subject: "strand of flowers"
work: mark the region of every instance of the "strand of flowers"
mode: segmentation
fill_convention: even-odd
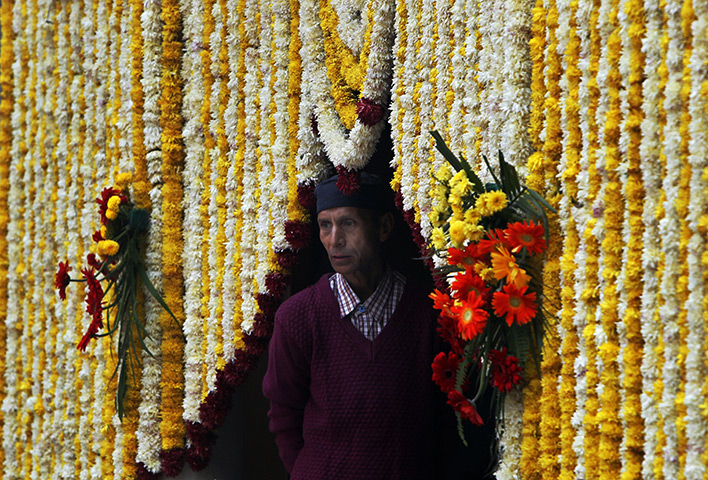
[[[368,3],[366,0],[359,0],[352,2],[347,2],[340,0],[332,0],[331,7],[336,13],[339,20],[336,26],[336,30],[339,36],[344,43],[351,51],[354,56],[358,56],[363,48],[365,35],[364,31],[367,26],[366,21],[369,12],[363,12]]]
[[[202,297],[203,338],[202,345],[203,358],[202,373],[202,402],[215,385],[218,354],[218,343],[221,336],[217,329],[220,329],[218,283],[219,260],[223,263],[223,251],[218,247],[219,209],[217,202],[218,186],[215,182],[219,176],[218,164],[220,153],[217,141],[220,101],[221,80],[218,75],[220,44],[220,30],[223,26],[217,0],[204,0],[203,41],[206,50],[202,58],[205,92],[205,101],[202,106],[202,120],[205,133],[204,181],[202,199],[202,223],[204,227],[204,235],[202,245],[202,270],[203,274]]]
[[[692,121],[689,111],[690,95],[692,82],[690,61],[693,49],[693,40],[691,26],[695,18],[691,2],[685,2],[681,9],[681,25],[684,45],[682,50],[683,64],[682,86],[680,98],[681,104],[681,122],[679,126],[679,132],[681,139],[680,148],[682,163],[679,186],[679,195],[676,201],[676,207],[680,220],[681,230],[680,234],[681,238],[679,247],[681,268],[678,283],[676,287],[681,307],[678,318],[680,339],[679,351],[686,351],[690,329],[688,319],[689,279],[688,250],[692,232],[688,220],[692,169],[689,159],[690,126]],[[680,357],[680,383],[676,401],[677,413],[677,423],[676,427],[678,440],[679,462],[679,471],[684,472],[685,468],[687,445],[687,405],[685,401],[687,390],[687,370],[686,355]]]
[[[452,46],[450,54],[451,57],[449,67],[450,83],[446,101],[449,113],[449,123],[450,147],[453,152],[462,152],[463,157],[468,158],[465,140],[466,130],[472,127],[466,127],[464,120],[465,115],[464,104],[467,87],[472,89],[473,85],[465,85],[467,70],[465,66],[466,46],[467,37],[474,37],[473,31],[467,34],[465,30],[466,25],[465,10],[465,0],[452,0],[450,9],[451,19],[451,40]]]
[[[705,475],[706,466],[703,461],[701,453],[704,449],[707,435],[707,420],[699,406],[705,403],[706,393],[702,389],[706,375],[706,365],[700,358],[705,336],[703,302],[706,297],[705,266],[701,264],[701,257],[705,254],[706,226],[705,213],[708,209],[706,198],[706,187],[707,179],[703,178],[708,164],[702,154],[708,146],[706,135],[708,128],[708,113],[705,108],[706,102],[701,89],[708,84],[708,77],[702,66],[708,59],[708,5],[697,1],[693,6],[695,17],[692,27],[693,51],[688,65],[690,69],[691,87],[688,105],[688,111],[691,118],[688,162],[692,170],[690,185],[691,194],[687,217],[692,233],[688,249],[688,286],[690,291],[686,304],[689,332],[687,342],[688,352],[686,358],[686,392],[685,403],[687,407],[686,423],[687,427],[687,437],[685,473],[687,478],[699,478]]]
[[[642,447],[645,454],[642,462],[641,473],[642,478],[652,478],[654,473],[653,466],[653,454],[656,450],[658,414],[654,389],[657,378],[658,364],[656,349],[660,333],[659,322],[655,320],[657,302],[659,254],[661,243],[656,213],[660,198],[661,187],[660,138],[662,127],[660,121],[660,109],[661,99],[660,78],[657,74],[646,77],[642,85],[644,97],[642,108],[644,118],[641,125],[642,139],[640,147],[642,179],[646,194],[642,216],[644,227],[642,255],[643,286],[641,308],[641,318],[646,319],[642,322],[641,333],[644,344],[641,367],[642,382],[641,413],[644,430]],[[661,52],[660,33],[662,12],[657,1],[644,0],[644,13],[646,20],[646,32],[642,46],[646,52],[644,72],[657,72],[661,63]]]
[[[394,144],[392,166],[394,166],[394,173],[391,186],[394,191],[400,191],[401,187],[400,182],[402,163],[403,158],[401,154],[402,139],[404,135],[401,125],[406,110],[401,107],[401,96],[406,94],[406,90],[403,86],[404,78],[406,71],[404,67],[408,45],[407,26],[409,22],[406,9],[406,2],[397,2],[393,28],[396,33],[393,48],[393,62],[391,96],[391,113],[389,117],[389,122],[391,126],[391,135]]]
[[[228,46],[229,74],[228,88],[231,93],[225,113],[226,124],[225,128],[228,142],[227,159],[229,166],[226,179],[226,200],[227,216],[225,222],[226,249],[224,266],[226,283],[223,294],[223,321],[222,325],[224,349],[224,358],[227,365],[234,364],[237,350],[242,348],[241,337],[237,332],[240,324],[240,300],[237,294],[241,289],[239,274],[239,266],[241,262],[241,250],[237,240],[237,233],[241,230],[243,223],[239,202],[243,192],[241,180],[243,176],[243,157],[245,137],[244,108],[243,102],[238,100],[244,97],[245,55],[246,40],[243,36],[244,25],[243,16],[244,1],[229,0],[226,7],[228,12],[227,23],[229,32],[226,42]]]
[[[464,119],[465,126],[464,141],[467,158],[476,157],[479,152],[479,145],[481,141],[481,105],[480,98],[481,86],[475,68],[465,68],[465,87],[466,93],[464,97],[463,104],[466,113]],[[464,56],[466,60],[465,64],[473,66],[478,65],[479,59],[481,33],[479,27],[480,15],[478,2],[466,1],[463,14],[466,18],[465,52]]]
[[[575,391],[577,387],[575,365],[579,360],[579,336],[574,324],[574,318],[577,313],[577,307],[574,288],[579,279],[575,273],[579,267],[575,259],[581,254],[580,249],[579,221],[586,220],[570,199],[578,199],[581,172],[579,152],[582,148],[582,134],[580,124],[579,105],[581,71],[578,66],[581,44],[577,31],[577,16],[578,6],[569,8],[567,21],[568,27],[567,37],[561,40],[565,44],[563,61],[566,74],[562,84],[566,93],[562,114],[564,129],[567,134],[565,138],[559,171],[564,187],[564,195],[561,200],[559,217],[562,222],[562,233],[564,240],[560,282],[562,307],[558,332],[562,342],[560,353],[562,360],[558,398],[561,409],[560,426],[560,472],[559,479],[573,479],[577,460],[573,447],[576,432],[573,427],[573,419],[577,400]]]
[[[89,475],[91,447],[91,423],[93,411],[91,364],[93,359],[84,355],[79,355],[75,367],[77,380],[76,387],[78,406],[78,434],[74,440],[76,447],[76,470],[80,478],[87,479]],[[76,36],[72,37],[72,43],[78,41],[81,48],[79,57],[74,60],[82,62],[77,70],[84,72],[91,72],[94,61],[94,48],[92,42],[94,35],[95,8],[93,2],[79,2],[79,9],[75,10],[80,23],[76,32]],[[93,208],[93,189],[86,186],[95,185],[95,172],[93,156],[93,141],[87,134],[87,130],[78,124],[79,135],[77,157],[81,159],[85,183],[82,192],[82,204],[81,219],[90,219]],[[78,100],[76,110],[88,125],[95,125],[95,87],[92,76],[76,75],[73,82],[78,88],[72,92]],[[80,238],[84,241],[91,238],[91,234],[96,229],[86,220],[80,222]],[[52,299],[56,302],[56,294],[48,293]],[[83,330],[85,323],[81,322],[79,333]],[[48,280],[44,284],[51,287],[52,281]],[[45,180],[44,185],[52,184]],[[46,262],[52,262],[49,257]]]
[[[662,223],[666,218],[665,203],[666,193],[663,189],[663,178],[666,174],[667,164],[667,158],[664,148],[667,120],[665,105],[668,76],[667,59],[669,39],[665,9],[665,5],[659,4],[662,21],[661,26],[660,52],[661,56],[659,67],[656,71],[660,77],[659,88],[659,130],[660,134],[658,144],[659,162],[658,166],[661,176],[658,182],[660,194],[655,211],[659,240],[656,245],[659,252],[659,263],[656,271],[657,279],[657,298],[655,309],[652,313],[652,318],[659,327],[655,351],[657,360],[657,365],[653,387],[654,395],[653,399],[658,418],[654,445],[655,449],[652,453],[653,458],[651,475],[661,479],[664,466],[663,451],[668,439],[664,430],[667,420],[664,416],[661,404],[665,386],[662,373],[665,367],[665,336],[666,328],[661,312],[666,302],[661,289],[661,282],[664,277],[666,268],[666,252],[663,246]]]
[[[160,125],[162,129],[161,143],[163,184],[162,191],[162,276],[163,298],[176,317],[181,321],[186,317],[183,301],[184,281],[182,260],[184,249],[182,212],[184,195],[181,169],[185,156],[185,146],[183,142],[183,119],[182,115],[183,95],[181,70],[182,54],[182,19],[179,0],[162,0],[161,5],[161,18],[164,24],[162,30],[162,74],[160,78]],[[184,364],[183,360],[184,342],[181,329],[164,309],[159,313],[162,330],[161,361],[162,360],[160,421],[161,453],[162,469],[166,475],[175,476],[181,471],[184,452],[185,425],[183,419],[183,406]]]
[[[494,0],[485,0],[485,2],[479,2],[478,17],[478,29],[479,33],[478,44],[479,55],[478,60],[478,72],[477,76],[479,85],[478,97],[480,106],[476,124],[480,130],[479,143],[479,153],[489,156],[489,145],[493,145],[495,150],[499,145],[490,124],[492,117],[491,113],[495,111],[495,106],[493,102],[493,79],[495,72],[496,58],[492,49],[494,45],[491,40],[492,30],[503,25],[503,19],[496,23],[494,17],[503,13],[494,8]]]
[[[681,309],[680,298],[676,289],[681,269],[680,260],[681,224],[675,201],[679,195],[679,186],[681,171],[681,138],[679,128],[682,110],[680,93],[683,73],[682,56],[683,44],[683,34],[681,26],[681,2],[667,2],[665,10],[669,40],[666,62],[668,70],[668,81],[666,86],[664,106],[666,113],[666,123],[664,143],[664,153],[666,157],[666,172],[662,184],[665,195],[664,205],[665,217],[659,225],[663,243],[665,266],[660,285],[660,292],[665,304],[659,308],[664,331],[664,365],[662,374],[664,388],[659,408],[665,420],[664,427],[666,442],[661,453],[664,459],[663,474],[664,478],[678,478],[679,455],[678,446],[679,440],[676,423],[678,415],[676,401],[680,388],[682,362],[678,357],[680,345],[679,313]]]
[[[420,34],[421,43],[417,51],[417,82],[415,86],[413,99],[415,106],[414,115],[415,129],[413,164],[411,170],[411,179],[413,183],[410,188],[411,194],[415,196],[413,203],[415,215],[415,222],[421,226],[421,234],[427,239],[430,235],[431,224],[428,218],[428,213],[431,208],[430,184],[432,163],[430,158],[434,151],[434,140],[429,132],[436,129],[433,117],[436,99],[439,95],[437,88],[438,78],[441,72],[436,68],[434,57],[440,42],[448,42],[448,38],[439,38],[437,34],[440,22],[448,20],[449,15],[436,16],[436,0],[422,0],[422,5],[418,19],[418,30]],[[403,184],[407,181],[405,171],[402,180]]]
[[[101,27],[98,38],[101,43],[97,45],[99,72],[103,80],[97,100],[99,115],[96,119],[104,118],[105,138],[98,138],[96,162],[98,174],[103,186],[109,185],[117,168],[114,164],[118,162],[115,150],[117,132],[114,124],[115,110],[120,103],[120,96],[114,94],[117,81],[117,52],[122,40],[119,36],[108,34],[118,29],[120,14],[123,7],[122,0],[118,0],[110,9],[100,10],[98,23]],[[113,390],[109,388],[112,373],[117,366],[110,337],[106,337],[94,348],[95,361],[103,368],[97,368],[94,378],[95,387],[94,392],[97,415],[94,420],[94,431],[100,433],[97,441],[98,451],[94,448],[98,460],[93,469],[94,477],[113,479],[116,430],[112,426],[115,409]]]
[[[450,137],[450,128],[449,117],[451,113],[451,107],[448,102],[453,94],[451,87],[451,69],[453,33],[451,26],[452,18],[451,8],[453,0],[435,0],[434,40],[433,44],[434,50],[432,60],[431,81],[433,89],[431,101],[432,105],[432,111],[431,120],[433,124],[432,129],[439,132],[444,132],[443,137],[456,147],[460,144],[458,139],[453,143]],[[433,155],[434,145],[430,142],[426,161],[431,165],[426,175],[421,175],[419,192],[426,195],[420,195],[425,203],[420,203],[430,208],[430,186],[432,173],[445,163],[444,159],[439,155]],[[427,215],[428,211],[422,211],[421,220],[422,225],[428,224],[427,230],[430,230],[429,221],[424,219]],[[459,152],[459,148],[452,151]]]
[[[314,103],[319,133],[329,157],[335,166],[350,170],[358,170],[364,166],[373,152],[383,125],[380,121],[370,123],[358,117],[353,128],[347,133],[336,113],[330,92],[323,48],[322,30],[318,21],[316,1],[301,3],[300,15],[302,24],[301,34],[303,61],[312,66],[303,72],[303,81],[311,84],[311,97]],[[370,51],[367,73],[360,96],[361,98],[370,100],[371,105],[380,106],[385,104],[389,88],[389,77],[385,72],[390,71],[389,57],[393,39],[392,31],[394,8],[391,0],[377,0],[372,9],[374,13],[373,28],[371,35],[371,43],[380,47]]]
[[[505,159],[513,165],[521,169],[519,173],[523,176],[526,161],[533,150],[530,142],[528,129],[531,99],[531,75],[532,63],[529,50],[530,30],[532,20],[533,0],[506,0],[503,35],[504,49],[504,63],[501,71],[504,80],[500,110],[500,114],[503,121],[503,128],[501,128],[499,148],[504,152]],[[567,25],[567,21],[560,23]],[[558,38],[565,38],[561,34]]]
[[[532,38],[529,44],[530,52],[533,65],[532,72],[532,116],[530,117],[529,134],[536,151],[529,159],[526,181],[529,187],[538,191],[542,190],[543,174],[543,157],[541,135],[543,129],[545,112],[544,105],[545,80],[544,73],[545,65],[544,56],[545,46],[546,12],[544,5],[544,0],[537,0],[534,8],[532,28],[531,34]],[[518,454],[518,449],[510,440],[506,434],[500,439],[500,447],[503,454],[501,466],[505,472],[504,465],[510,465],[512,469],[510,475],[514,478],[520,475],[526,478],[533,478],[536,474],[537,462],[533,459],[539,457],[538,442],[539,437],[541,384],[535,374],[523,391],[524,408],[522,419],[521,455]]]
[[[349,131],[354,127],[357,117],[357,103],[352,92],[362,92],[371,42],[372,21],[373,13],[370,9],[372,1],[367,1],[367,10],[361,13],[362,20],[367,19],[366,27],[363,33],[364,42],[362,51],[355,56],[348,44],[342,41],[338,32],[342,24],[335,10],[328,0],[319,0],[319,14],[325,58],[325,63],[330,85],[330,92],[336,109],[343,126]]]
[[[270,230],[271,223],[271,214],[269,206],[272,196],[272,190],[270,186],[273,180],[273,153],[271,149],[271,139],[273,135],[271,121],[273,113],[272,98],[273,94],[272,83],[275,72],[272,67],[271,60],[273,53],[273,15],[271,2],[260,1],[260,37],[259,50],[261,70],[259,98],[261,105],[261,111],[258,140],[259,156],[256,170],[259,196],[255,223],[256,234],[259,240],[256,244],[255,255],[255,274],[253,278],[253,290],[256,296],[257,311],[263,313],[258,298],[265,286],[265,278],[269,270],[269,254],[272,250]],[[252,334],[256,316],[244,317],[242,327],[244,334]]]
[[[13,50],[14,36],[12,28],[15,3],[3,2],[0,6],[0,29],[3,33],[0,37],[0,165],[0,318],[8,319],[9,303],[10,274],[9,265],[10,258],[9,253],[10,248],[9,239],[10,213],[9,207],[10,193],[10,178],[11,150],[13,142],[13,128],[11,118],[15,101],[13,90]],[[4,404],[7,390],[6,376],[7,368],[7,351],[6,342],[1,342],[0,347],[0,405]],[[0,338],[7,339],[9,331],[6,322],[0,322]],[[5,464],[5,446],[3,441],[3,448],[0,448],[0,464]],[[0,422],[4,425],[5,414],[4,409],[0,409]]]
[[[202,391],[202,363],[203,320],[201,316],[202,282],[202,247],[204,228],[199,210],[203,193],[201,185],[204,174],[202,162],[204,155],[203,121],[199,110],[205,95],[203,72],[200,54],[203,47],[199,26],[204,14],[202,1],[183,0],[181,10],[186,13],[183,19],[184,24],[185,54],[183,58],[182,76],[185,80],[183,108],[182,116],[186,119],[183,132],[185,147],[185,167],[182,173],[184,188],[184,238],[183,265],[185,281],[185,318],[183,326],[186,342],[184,355],[185,369],[185,384],[183,417],[185,421],[199,423],[198,409]]]
[[[35,260],[40,254],[35,237],[37,222],[35,210],[40,192],[34,189],[36,178],[34,172],[38,154],[35,141],[37,130],[37,110],[36,105],[37,65],[36,22],[37,6],[36,2],[27,2],[25,9],[27,17],[25,42],[23,48],[24,73],[27,79],[24,90],[25,98],[25,127],[21,137],[25,144],[26,156],[22,165],[22,183],[25,190],[24,202],[21,207],[23,231],[22,240],[22,257],[19,266],[21,323],[16,326],[20,332],[19,356],[17,362],[18,376],[21,381],[18,391],[18,403],[17,420],[20,427],[15,434],[16,440],[20,445],[17,457],[19,476],[29,475],[32,468],[32,457],[26,454],[33,440],[31,425],[34,417],[32,409],[28,408],[35,385],[31,364],[36,345],[34,340],[38,313],[37,294],[32,279]]]
[[[645,56],[642,50],[642,38],[646,31],[643,3],[632,0],[627,3],[625,10],[628,14],[628,24],[624,33],[629,39],[627,48],[631,53],[626,57],[629,83],[627,98],[628,108],[626,127],[628,131],[628,146],[627,153],[629,164],[628,176],[625,182],[625,196],[628,200],[627,212],[624,217],[629,239],[627,243],[624,280],[625,288],[630,287],[627,296],[627,307],[623,316],[626,326],[628,343],[623,356],[623,364],[626,368],[623,387],[626,393],[623,408],[620,414],[625,420],[626,424],[623,445],[626,450],[622,468],[622,478],[629,479],[641,476],[644,426],[641,415],[642,389],[642,372],[635,367],[642,363],[642,351],[644,339],[642,335],[642,272],[643,254],[642,250],[645,228],[642,216],[646,191],[642,184],[642,162],[641,147],[643,139],[641,126],[644,119],[644,112],[642,111],[643,73],[645,66]]]
[[[142,73],[141,84],[144,95],[143,130],[144,148],[146,152],[145,177],[143,181],[150,186],[148,203],[151,207],[151,219],[145,255],[146,268],[148,277],[158,291],[162,291],[162,252],[163,212],[162,208],[163,196],[160,187],[152,187],[162,183],[162,159],[160,151],[160,143],[161,131],[159,123],[159,108],[160,90],[162,26],[158,2],[147,2],[140,21],[143,40]],[[158,347],[162,340],[162,330],[160,322],[161,306],[150,294],[143,292],[146,311],[146,330],[154,346],[150,349],[154,357],[143,351],[142,357],[143,365],[141,384],[142,401],[138,409],[138,425],[136,430],[137,448],[135,459],[137,466],[138,478],[145,478],[160,471],[161,467],[159,455],[162,441],[159,432],[160,393],[161,369]],[[136,158],[136,174],[141,171],[137,164],[142,162]]]
[[[12,60],[12,94],[13,102],[10,119],[11,130],[14,134],[7,138],[11,141],[9,153],[9,188],[8,205],[9,221],[7,229],[8,259],[7,293],[8,297],[7,314],[4,321],[6,334],[5,343],[5,370],[4,374],[5,396],[2,407],[4,419],[3,426],[3,449],[4,459],[3,470],[6,475],[18,475],[17,451],[17,444],[14,439],[18,428],[17,417],[18,404],[17,399],[20,378],[17,371],[18,348],[19,338],[17,324],[21,317],[18,305],[20,286],[18,267],[21,261],[21,244],[22,232],[19,213],[23,200],[19,162],[24,159],[24,154],[21,150],[20,136],[24,128],[24,119],[23,104],[19,101],[23,94],[22,87],[27,83],[22,71],[21,39],[19,35],[13,39],[11,55],[5,48],[5,59]],[[3,41],[5,41],[5,32],[24,32],[22,2],[13,2],[11,15],[7,17],[3,16]],[[3,3],[3,13],[7,13],[10,6]],[[11,28],[7,28],[11,21]]]
[[[562,141],[561,109],[558,102],[563,102],[567,94],[561,90],[562,69],[559,42],[566,43],[568,34],[568,14],[562,15],[562,23],[559,9],[564,10],[563,3],[559,4],[552,0],[546,2],[547,15],[546,20],[545,85],[549,94],[545,102],[545,139],[543,147],[542,175],[543,183],[541,191],[546,193],[552,205],[557,206],[559,198],[557,194],[558,188],[556,177],[561,159]],[[557,439],[560,434],[559,416],[552,413],[558,406],[558,382],[561,365],[557,352],[559,348],[558,339],[551,337],[544,345],[544,354],[541,366],[541,379],[542,395],[540,399],[540,409],[541,421],[539,427],[540,432],[538,465],[539,473],[545,478],[557,478],[560,472],[558,459],[560,451]],[[543,282],[550,291],[544,294],[548,299],[549,319],[553,319],[558,303],[555,292],[559,291],[558,279],[559,271],[558,259],[561,255],[561,241],[550,242],[543,270]],[[549,221],[548,232],[549,238],[559,238],[559,220],[552,217]],[[552,320],[549,328],[556,328]]]

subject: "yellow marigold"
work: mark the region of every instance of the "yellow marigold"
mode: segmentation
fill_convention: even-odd
[[[488,192],[482,195],[486,195],[487,197],[486,203],[488,208],[494,213],[500,211],[508,205],[508,199],[506,195],[503,191],[491,191],[493,192]]]
[[[106,218],[110,220],[113,220],[117,218],[118,216],[118,212],[113,210],[107,209],[105,213]]]
[[[132,183],[132,173],[128,172],[124,172],[117,175],[115,182],[115,186],[122,191],[125,191],[130,183]]]
[[[438,227],[432,229],[431,236],[431,240],[433,247],[437,250],[445,250],[447,247],[447,240],[444,232],[442,228]]]
[[[452,191],[448,197],[448,201],[451,206],[455,207],[461,207],[462,205],[462,197],[453,192]]]
[[[441,202],[446,201],[446,200],[448,196],[448,190],[446,186],[446,185],[438,183],[434,188],[433,191],[433,198],[439,202]]]
[[[109,211],[116,212],[116,214],[119,210],[121,199],[119,196],[111,196],[108,201],[107,204],[107,210]]]
[[[483,238],[485,234],[485,230],[483,226],[478,224],[472,225],[468,224],[468,230],[467,235],[469,240],[473,242],[477,242]]]
[[[112,240],[103,240],[98,243],[98,251],[99,255],[103,257],[112,256],[118,252],[120,247],[118,243]]]
[[[457,220],[453,220],[450,224],[450,228],[449,232],[451,241],[456,245],[460,245],[466,240],[467,236],[467,224],[463,221]]]
[[[101,225],[100,230],[101,237],[104,239],[107,239],[108,235],[108,230],[106,226],[105,225]]]
[[[481,219],[481,217],[477,211],[473,209],[469,209],[465,212],[464,217],[466,222],[471,225],[477,225]]]

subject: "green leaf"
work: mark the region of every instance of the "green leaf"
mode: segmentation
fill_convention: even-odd
[[[485,191],[483,183],[464,158],[458,159],[447,146],[440,134],[436,131],[429,131],[436,141],[436,148],[444,157],[456,171],[464,170],[468,179],[472,184],[474,189],[477,194],[481,194]]]
[[[521,189],[517,171],[513,166],[504,160],[503,152],[499,151],[498,155],[500,166],[500,174],[506,193],[511,196],[516,195]]]

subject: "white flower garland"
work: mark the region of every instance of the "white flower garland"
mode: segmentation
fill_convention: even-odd
[[[223,313],[222,326],[224,350],[224,359],[228,363],[235,358],[235,338],[234,319],[237,296],[235,281],[237,277],[240,258],[237,258],[238,240],[236,231],[239,212],[239,200],[237,196],[239,179],[236,174],[236,150],[244,146],[238,144],[238,94],[241,80],[238,76],[238,69],[241,53],[241,41],[238,31],[239,23],[243,21],[239,15],[238,4],[236,0],[227,0],[227,40],[229,63],[228,87],[231,94],[229,98],[225,115],[225,128],[229,147],[226,156],[229,167],[226,182],[226,218],[224,228],[227,241],[225,251],[223,297]]]
[[[695,2],[693,6],[696,19],[692,26],[693,49],[690,61],[691,75],[691,90],[688,107],[691,117],[688,161],[692,170],[690,189],[691,195],[688,210],[688,222],[693,233],[688,248],[688,280],[689,296],[686,303],[688,330],[687,341],[685,403],[687,411],[686,418],[686,457],[685,472],[686,478],[704,478],[706,468],[701,455],[705,447],[705,440],[708,435],[705,418],[701,407],[707,402],[702,390],[706,373],[704,345],[705,331],[703,300],[706,294],[703,275],[705,267],[700,263],[706,247],[704,238],[698,230],[698,224],[708,208],[706,197],[707,182],[702,176],[708,166],[705,156],[708,146],[706,135],[708,131],[708,120],[705,106],[706,98],[701,94],[701,90],[708,80],[705,64],[708,59],[708,5],[704,2]]]
[[[203,128],[200,115],[200,107],[204,94],[200,54],[202,47],[200,21],[203,16],[203,5],[201,1],[182,0],[181,5],[183,14],[185,46],[186,50],[183,60],[182,76],[185,80],[183,108],[183,115],[186,120],[183,130],[183,136],[185,147],[185,167],[183,172],[184,194],[184,233],[183,268],[185,280],[185,317],[183,328],[186,340],[185,351],[185,389],[183,418],[187,421],[198,422],[202,389],[203,333],[201,313],[202,285],[202,260],[201,245],[203,234],[200,211],[202,191]]]
[[[503,70],[495,75],[503,80],[499,118],[501,122],[499,144],[495,147],[503,152],[506,160],[517,168],[521,177],[525,177],[527,160],[532,151],[528,130],[531,103],[531,78],[532,64],[529,48],[529,33],[531,28],[534,0],[505,0],[506,6],[502,34],[503,44],[500,48],[504,55]],[[569,7],[559,10],[566,13],[560,16],[558,38],[567,39]],[[561,52],[565,47],[565,42],[558,45]]]
[[[273,181],[272,175],[274,164],[273,153],[271,149],[271,115],[273,115],[271,99],[273,94],[271,87],[272,76],[276,73],[272,67],[273,15],[270,2],[261,2],[261,10],[260,42],[259,46],[261,79],[260,84],[259,99],[261,103],[260,132],[258,139],[260,154],[258,159],[260,166],[258,173],[258,183],[260,194],[255,227],[256,231],[256,265],[254,281],[254,294],[262,293],[265,289],[265,277],[269,270],[268,256],[271,247],[270,238],[271,213],[270,206],[272,195],[271,185]],[[251,334],[254,324],[254,315],[243,318],[243,331]]]
[[[367,28],[366,18],[368,14],[366,7],[370,0],[330,0],[331,5],[335,11],[339,20],[336,27],[338,33],[340,38],[353,54],[355,56],[359,56],[364,45],[364,40]]]
[[[148,180],[154,186],[150,191],[151,219],[145,258],[148,277],[158,291],[161,291],[162,281],[161,261],[162,257],[162,196],[160,186],[162,182],[161,167],[162,163],[161,148],[161,128],[159,124],[160,112],[159,108],[162,46],[162,23],[160,17],[160,4],[155,0],[146,2],[141,21],[144,49],[142,86],[144,94],[143,128]],[[137,445],[136,462],[142,463],[149,472],[157,473],[162,469],[159,454],[161,449],[160,420],[159,416],[161,399],[161,365],[159,351],[162,335],[159,319],[162,308],[149,293],[145,291],[145,328],[151,339],[150,350],[154,357],[143,351],[142,357],[143,365],[141,384],[141,400],[138,410],[139,417],[136,432]]]
[[[301,3],[300,11],[302,48],[301,53],[304,66],[309,64],[311,68],[304,68],[302,82],[311,84],[310,94],[314,103],[320,136],[330,159],[335,166],[343,166],[353,171],[364,167],[374,150],[384,123],[380,122],[373,126],[366,126],[357,119],[354,128],[347,133],[334,108],[334,101],[330,93],[330,84],[326,71],[324,47],[318,12],[318,0],[306,0]],[[393,43],[393,22],[395,7],[393,0],[374,0],[371,7],[374,11],[374,22],[371,38],[372,45],[380,47],[371,49],[361,97],[369,99],[379,105],[385,105],[388,95],[390,80],[388,73],[391,68],[391,47]]]
[[[466,60],[463,54],[465,48],[466,36],[474,37],[474,30],[469,31],[469,36],[465,30],[467,20],[465,14],[465,0],[453,0],[451,8],[451,36],[452,42],[451,75],[450,90],[454,96],[448,120],[449,124],[450,147],[453,152],[462,153],[464,157],[468,159],[464,139],[466,129],[464,122],[464,106],[466,91],[473,88],[472,84],[465,84],[466,74],[473,69],[467,69]],[[442,165],[438,155],[432,167],[436,169]]]
[[[669,1],[664,9],[669,37],[668,51],[666,57],[668,72],[668,81],[666,85],[664,105],[666,113],[666,123],[663,148],[666,160],[666,171],[662,184],[666,199],[664,203],[665,216],[660,222],[659,228],[663,244],[665,266],[660,285],[660,293],[664,300],[664,304],[660,309],[660,316],[664,329],[664,364],[663,375],[664,389],[659,410],[664,419],[666,442],[663,450],[664,464],[663,475],[667,478],[678,478],[679,462],[678,439],[676,429],[677,414],[676,397],[679,391],[681,379],[680,367],[677,360],[680,344],[678,318],[681,307],[676,288],[680,270],[680,223],[674,202],[678,197],[679,179],[681,171],[680,125],[682,112],[681,95],[683,68],[682,62],[683,38],[681,23],[681,14],[682,2]]]
[[[464,88],[465,92],[463,103],[465,110],[463,138],[467,159],[471,160],[473,156],[477,154],[477,149],[475,145],[477,138],[476,129],[482,126],[483,121],[481,107],[481,83],[477,77],[477,69],[466,67],[477,65],[480,60],[480,56],[477,47],[477,34],[481,20],[480,15],[480,6],[478,2],[467,0],[465,4],[465,8],[461,15],[465,16],[467,34],[464,41],[465,49],[465,58],[461,65],[465,72]]]
[[[257,166],[259,160],[257,155],[259,111],[256,101],[259,83],[258,72],[260,68],[258,49],[258,41],[247,46],[245,54],[246,70],[244,82],[245,122],[245,144],[243,172],[243,194],[241,200],[241,209],[243,221],[240,246],[242,250],[242,261],[240,273],[241,290],[240,295],[242,300],[241,313],[244,322],[248,319],[252,320],[256,313],[253,282],[256,265],[255,249],[257,241],[255,224],[258,208],[258,202],[253,193],[258,189]],[[244,19],[246,26],[246,37],[250,39],[260,39],[258,33],[258,26],[255,22],[256,16],[259,6],[258,0],[246,0]]]
[[[662,61],[661,26],[663,13],[657,0],[645,0],[646,33],[643,45],[645,52],[645,69],[647,73],[643,86],[643,104],[642,141],[640,146],[642,175],[645,191],[643,220],[644,226],[642,267],[644,271],[641,316],[643,320],[641,331],[644,345],[641,369],[642,375],[642,397],[641,414],[645,428],[644,435],[644,451],[648,453],[644,458],[642,466],[642,478],[654,478],[653,457],[652,453],[656,451],[658,432],[658,406],[656,400],[655,384],[658,371],[658,359],[656,351],[660,333],[660,329],[655,317],[657,305],[658,281],[657,272],[661,246],[661,236],[656,214],[661,192],[661,168],[660,157],[661,147],[657,133],[661,131],[659,116],[660,106],[660,77],[655,75]]]
[[[519,468],[521,457],[521,448],[523,425],[523,398],[521,392],[513,390],[505,394],[504,405],[504,425],[498,433],[499,437],[501,456],[499,463],[498,469],[495,473],[496,480],[518,480],[521,478]]]

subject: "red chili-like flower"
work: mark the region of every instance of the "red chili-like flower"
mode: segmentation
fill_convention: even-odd
[[[456,381],[457,372],[461,359],[453,352],[446,353],[440,352],[435,358],[432,365],[433,373],[432,380],[440,387],[442,391],[447,393],[454,390]]]
[[[58,270],[55,275],[55,286],[58,290],[61,300],[66,300],[66,289],[70,283],[71,279],[68,273],[71,269],[68,264],[68,259],[67,262],[59,262]]]
[[[360,98],[358,101],[356,110],[358,118],[365,126],[373,126],[381,121],[385,112],[384,108],[367,98]]]
[[[351,195],[355,193],[359,190],[360,182],[360,175],[358,171],[350,170],[341,165],[336,168],[338,174],[337,187],[344,195]]]
[[[97,259],[96,255],[93,253],[89,253],[87,256],[87,262],[90,267],[96,270],[100,269],[102,265],[101,261]]]
[[[309,210],[314,209],[316,205],[315,186],[313,182],[307,182],[297,186],[297,193],[298,201],[302,207]]]
[[[82,351],[85,351],[89,344],[91,339],[95,338],[95,336],[99,329],[99,325],[95,322],[93,320],[90,324],[88,329],[78,344],[76,348]]]
[[[103,240],[104,240],[101,230],[100,229],[96,231],[95,231],[92,236],[92,240],[97,243]]]
[[[93,270],[89,268],[82,269],[82,273],[87,282],[88,292],[85,300],[87,305],[86,311],[92,316],[92,324],[94,323],[98,325],[98,329],[102,327],[102,304],[104,293],[101,284],[96,278]]]
[[[522,370],[518,363],[519,361],[517,357],[507,354],[507,346],[500,350],[491,349],[489,353],[489,358],[492,365],[492,377],[490,380],[491,385],[502,393],[508,392],[521,382],[522,378],[521,374]]]
[[[463,419],[467,419],[476,426],[482,426],[484,423],[481,417],[472,403],[459,391],[454,390],[448,393],[448,404],[452,406],[455,410],[460,413]]]

